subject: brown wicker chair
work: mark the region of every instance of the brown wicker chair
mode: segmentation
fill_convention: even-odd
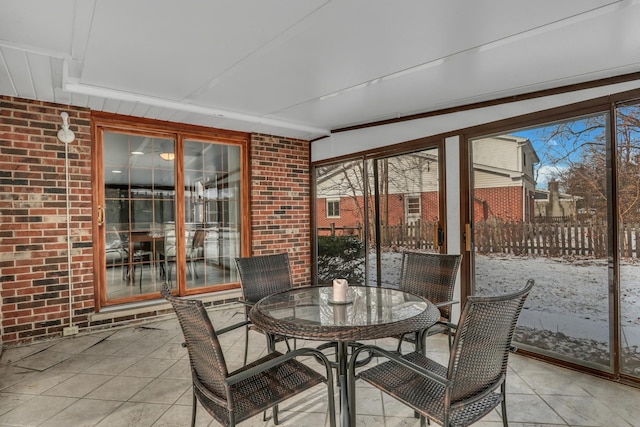
[[[517,292],[505,295],[486,297],[473,296],[469,297],[463,310],[450,354],[448,366],[441,365],[418,352],[402,355],[373,346],[363,346],[355,351],[350,362],[349,391],[350,407],[355,408],[356,376],[409,406],[422,416],[421,425],[425,424],[425,417],[432,419],[444,426],[467,426],[477,421],[501,404],[503,425],[508,427],[505,396],[505,382],[508,358],[515,327],[525,301],[534,284],[534,280],[529,280],[524,288]],[[367,349],[375,355],[390,359],[383,363],[354,375],[353,366],[359,352]],[[352,422],[355,422],[355,409],[352,415]]]
[[[241,286],[243,295],[239,302],[245,305],[245,320],[248,320],[248,315],[251,307],[261,299],[274,293],[292,288],[293,284],[291,276],[289,260],[287,252],[277,254],[236,258],[235,261],[240,277]],[[245,346],[244,363],[246,366],[248,353],[248,335],[250,329],[263,333],[264,332],[249,323],[245,327]],[[287,342],[287,350],[291,349],[287,340],[283,337],[267,337],[268,340],[283,341]]]
[[[416,339],[421,335],[424,337],[440,333],[447,332],[450,348],[452,344],[452,331],[456,325],[451,323],[451,305],[458,302],[452,300],[457,273],[463,255],[414,252],[407,251],[403,253],[399,288],[404,291],[410,292],[424,297],[437,306],[441,313],[441,320],[426,331],[422,331],[403,336],[399,341],[397,351],[400,352],[402,341],[414,342],[417,351],[423,347],[423,340]]]
[[[274,408],[274,423],[278,425],[277,404],[323,382],[328,386],[328,410],[331,427],[335,427],[335,412],[332,369],[329,361],[319,350],[307,348],[301,348],[283,355],[275,351],[236,371],[229,373],[217,335],[242,326],[244,322],[220,330],[216,333],[201,301],[178,298],[172,295],[167,283],[162,286],[162,295],[172,304],[183,332],[189,356],[193,382],[192,426],[195,426],[197,405],[198,401],[212,417],[224,426],[233,426],[272,407]],[[325,365],[326,377],[295,359],[305,355],[313,355]]]

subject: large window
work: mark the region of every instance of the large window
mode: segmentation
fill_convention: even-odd
[[[97,199],[98,213],[97,226],[101,233],[96,243],[98,253],[96,290],[101,306],[146,299],[156,298],[163,283],[168,283],[181,294],[208,292],[236,286],[237,280],[233,259],[241,255],[242,211],[243,156],[246,136],[214,137],[198,133],[168,132],[172,129],[116,127],[98,125],[96,149],[100,157]]]

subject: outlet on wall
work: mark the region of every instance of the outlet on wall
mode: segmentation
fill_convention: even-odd
[[[66,336],[75,335],[79,333],[79,329],[78,326],[71,326],[63,329],[63,336]]]

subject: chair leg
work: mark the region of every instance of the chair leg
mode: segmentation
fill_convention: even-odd
[[[501,386],[502,400],[501,405],[502,413],[503,427],[508,427],[507,413],[506,402],[506,381],[503,381],[502,385]]]
[[[196,420],[197,402],[197,398],[195,392],[195,388],[193,391],[192,416],[191,427],[195,427]]]
[[[249,326],[247,325],[245,325],[245,346],[244,359],[243,366],[246,366],[247,362],[248,354],[248,344]]]

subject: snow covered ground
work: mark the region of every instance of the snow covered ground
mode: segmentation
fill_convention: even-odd
[[[612,303],[609,299],[607,260],[573,257],[556,258],[534,257],[520,257],[508,255],[477,255],[475,261],[476,293],[481,295],[498,294],[516,290],[524,286],[528,278],[533,278],[536,283],[526,303],[518,325],[535,345],[572,356],[583,359],[585,351],[598,351],[600,360],[605,361],[610,339],[609,320]],[[621,296],[622,342],[623,348],[636,355],[640,346],[640,264],[626,264],[621,266]],[[382,257],[383,271],[383,285],[397,284],[402,256],[400,252],[385,252]]]

